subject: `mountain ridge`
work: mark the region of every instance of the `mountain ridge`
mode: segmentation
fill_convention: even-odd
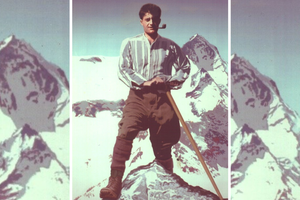
[[[279,92],[275,82],[269,78],[263,75],[248,61],[241,57],[234,55],[231,60],[232,64],[232,108],[231,112],[232,116],[231,131],[232,144],[231,153],[232,199],[250,199],[265,198],[277,200],[286,199],[298,199],[300,188],[300,161],[299,157],[300,153],[299,149],[300,145],[300,141],[299,116],[286,105]],[[258,191],[253,195],[253,190]]]
[[[1,122],[6,123],[1,127],[0,154],[0,199],[6,200],[23,199],[36,199],[37,196],[42,199],[56,198],[57,199],[65,199],[69,197],[69,110],[69,84],[63,71],[57,66],[47,61],[32,47],[24,40],[19,40],[13,34],[0,43],[0,112]]]

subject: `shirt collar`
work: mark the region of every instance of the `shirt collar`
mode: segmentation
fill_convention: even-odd
[[[147,37],[146,36],[144,32],[143,34],[142,34],[145,41],[149,42]],[[154,43],[160,38],[162,37],[158,34],[156,39],[155,39],[153,43]]]

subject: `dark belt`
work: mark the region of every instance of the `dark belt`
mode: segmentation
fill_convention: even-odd
[[[165,92],[167,91],[165,86],[163,85],[161,86],[145,86],[141,87],[141,89],[140,90],[136,90],[136,91],[140,91],[142,93],[161,93],[159,94],[163,93],[167,93]]]

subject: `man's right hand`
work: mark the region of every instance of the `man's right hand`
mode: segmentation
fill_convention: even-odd
[[[153,79],[149,81],[145,81],[143,84],[143,86],[149,86],[156,85],[164,83],[164,82],[160,77],[157,77],[153,78]]]
[[[142,85],[147,87],[148,85],[148,87],[152,85],[152,81],[147,81],[143,83],[144,84]]]

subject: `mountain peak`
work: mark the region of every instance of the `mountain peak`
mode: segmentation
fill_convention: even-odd
[[[61,99],[67,99],[68,83],[61,69],[47,61],[29,44],[22,40],[17,40],[13,34],[0,43],[0,64],[0,75],[2,83],[0,90],[1,101],[0,108],[5,114],[11,117],[17,128],[23,127],[26,123],[27,124],[36,131],[54,131],[55,127],[54,123],[55,113],[52,109],[57,107]],[[27,115],[29,110],[38,114]]]
[[[15,39],[15,35],[11,35],[5,39],[4,40],[0,42],[0,51],[6,47],[9,43]]]
[[[205,41],[207,43],[209,42],[202,36],[197,33],[196,34],[192,36],[189,40],[189,42],[194,42]]]
[[[231,55],[231,60],[236,59],[234,58],[238,57],[236,53],[235,53]]]
[[[183,45],[182,49],[183,53],[189,57],[193,62],[193,63],[197,65],[199,69],[203,68],[207,70],[208,71],[212,70],[212,66],[216,57],[218,53],[215,46],[211,45],[205,38],[197,34],[195,34],[195,35],[191,37],[189,41],[187,43]]]
[[[196,34],[190,38],[190,41],[194,40],[196,38],[200,36],[197,34]]]

